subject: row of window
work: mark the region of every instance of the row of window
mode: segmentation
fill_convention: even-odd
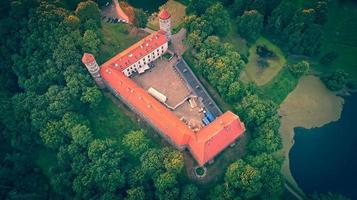
[[[136,71],[136,66],[137,66],[135,63],[134,65],[124,70],[128,73],[129,77],[131,75],[133,71]],[[138,63],[138,67],[140,68],[142,67],[141,62],[142,62],[141,59]],[[161,47],[161,54],[165,53],[164,52],[164,49],[163,51],[164,47],[162,45]],[[146,65],[146,59],[144,56],[143,61],[143,65]],[[148,63],[150,63],[151,62],[150,55],[149,53],[148,58]],[[155,52],[152,52],[153,59],[155,60]],[[157,51],[157,56],[161,55],[158,53],[160,52],[158,48]]]

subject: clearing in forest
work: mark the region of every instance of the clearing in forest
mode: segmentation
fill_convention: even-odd
[[[246,66],[245,70],[242,71],[240,78],[243,82],[253,81],[259,86],[265,85],[267,83],[275,77],[286,63],[286,60],[280,48],[275,45],[266,39],[261,36],[249,49],[249,56],[248,63]],[[267,47],[265,48],[274,53],[272,56],[264,58],[258,55],[257,51],[257,47]]]

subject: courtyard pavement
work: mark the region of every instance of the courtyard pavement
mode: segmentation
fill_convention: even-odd
[[[210,96],[206,90],[199,81],[195,75],[187,64],[183,59],[181,59],[174,65],[177,70],[185,80],[197,96],[202,98],[202,102],[204,105],[207,111],[209,111],[217,117],[221,115],[223,113],[222,112]]]

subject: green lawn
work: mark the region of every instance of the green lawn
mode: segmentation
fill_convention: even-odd
[[[343,69],[356,79],[357,79],[357,58],[356,60],[357,52],[357,8],[356,4],[346,1],[342,4],[337,3],[336,0],[331,1],[328,19],[328,21],[324,28],[323,39],[321,51],[321,55],[333,51],[337,52],[340,56],[330,65],[324,65],[318,64],[313,67],[319,71],[324,72],[328,72],[332,71],[336,69]]]
[[[139,129],[137,123],[132,119],[127,116],[123,111],[118,109],[117,105],[115,105],[109,97],[105,96],[105,97],[98,107],[94,109],[89,110],[89,111],[86,115],[90,122],[91,129],[96,138],[109,138],[120,139],[123,135],[131,130],[135,129]]]
[[[104,40],[104,44],[101,46],[99,55],[97,56],[97,60],[99,63],[103,63],[107,60],[123,50],[130,46],[134,43],[138,41],[148,34],[147,33],[142,31],[138,31],[126,24],[113,24],[103,23],[102,27],[102,31]]]
[[[286,63],[286,60],[280,48],[275,45],[268,40],[262,37],[260,37],[249,49],[249,57],[248,59],[249,61],[245,69],[241,74],[241,75],[240,79],[245,82],[252,81],[254,81],[258,86],[262,86],[266,84],[275,77]],[[268,59],[269,66],[265,69],[263,69],[257,65],[257,61],[259,56],[256,53],[256,47],[259,45],[265,45],[268,49],[272,51],[276,54],[276,58]]]
[[[262,98],[271,100],[277,104],[278,105],[280,105],[284,100],[290,92],[294,90],[298,82],[297,78],[291,74],[288,68],[284,67],[278,74],[275,78],[263,86],[258,88],[258,93]]]

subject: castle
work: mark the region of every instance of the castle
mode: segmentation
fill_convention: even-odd
[[[117,97],[144,119],[162,135],[167,141],[180,150],[188,149],[196,160],[198,165],[202,166],[213,159],[217,155],[227,147],[235,142],[244,133],[245,129],[244,124],[240,121],[239,117],[230,111],[226,112],[217,118],[197,132],[194,132],[171,111],[137,84],[129,77],[136,73],[141,74],[150,68],[149,64],[163,55],[168,50],[168,43],[171,38],[171,18],[169,13],[165,9],[159,13],[160,30],[151,34],[99,66],[92,55],[87,53],[83,55],[82,61],[85,65],[97,84],[101,89],[108,88]]]

